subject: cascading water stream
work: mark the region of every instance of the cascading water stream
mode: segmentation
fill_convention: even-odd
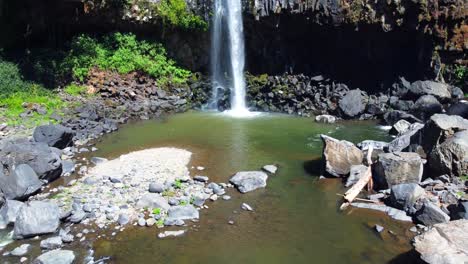
[[[231,91],[231,110],[226,112],[234,116],[248,116],[253,114],[248,109],[246,105],[246,83],[244,75],[245,55],[244,38],[241,0],[215,0],[214,5],[214,12],[212,34],[212,50],[211,54],[212,80],[213,89],[212,98],[210,105],[211,108],[217,108],[217,102],[220,97],[219,92],[223,90],[227,86]],[[229,81],[226,77],[226,73],[230,74]],[[226,52],[225,48],[228,48],[228,52]],[[226,38],[228,43],[224,42]]]

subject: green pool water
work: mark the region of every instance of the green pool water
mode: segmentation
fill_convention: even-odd
[[[380,130],[373,122],[349,122],[330,125],[318,124],[311,119],[281,115],[263,115],[247,119],[238,119],[214,113],[191,112],[172,116],[165,119],[140,122],[126,125],[118,132],[104,137],[97,145],[99,151],[95,154],[112,159],[128,152],[147,148],[172,146],[187,149],[193,153],[191,166],[205,166],[204,172],[191,168],[191,175],[207,175],[211,181],[226,182],[237,171],[258,169],[267,164],[278,164],[279,172],[269,178],[267,188],[240,195],[234,188],[227,192],[233,198],[228,201],[219,200],[215,202],[207,201],[209,208],[201,211],[200,223],[191,223],[185,228],[164,229],[131,227],[111,238],[102,238],[94,243],[95,258],[110,256],[108,263],[340,263],[409,263],[401,258],[401,254],[410,250],[408,224],[398,223],[379,213],[356,209],[350,209],[343,212],[339,211],[340,198],[335,194],[344,192],[343,183],[338,179],[319,180],[320,172],[319,164],[322,146],[319,135],[323,133],[338,138],[358,142],[365,139],[388,139],[385,131]],[[188,229],[186,235],[178,238],[158,239],[157,234],[163,230]],[[250,204],[256,211],[250,212],[239,210],[242,202]],[[375,224],[384,225],[385,231],[378,235],[373,228]],[[227,224],[231,219],[235,225]]]

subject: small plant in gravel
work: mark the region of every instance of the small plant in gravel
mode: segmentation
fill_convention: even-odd
[[[152,212],[154,216],[155,215],[160,215],[161,213],[161,208],[154,208]]]
[[[178,180],[175,180],[174,185],[175,188],[177,189],[181,189],[182,187],[182,183],[180,179],[176,179]]]
[[[73,96],[77,96],[82,95],[86,93],[87,89],[85,86],[83,86],[75,84],[70,84],[64,88],[64,92],[68,94]]]

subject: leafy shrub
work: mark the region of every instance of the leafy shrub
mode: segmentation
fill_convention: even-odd
[[[33,84],[28,82],[24,81],[22,76],[17,65],[13,63],[5,61],[0,57],[0,97],[4,98],[9,96],[12,94],[25,91],[26,92],[32,89],[34,89]]]
[[[454,71],[455,77],[457,84],[463,85],[462,84],[467,81],[468,77],[468,67],[467,67],[463,65],[456,65]]]
[[[84,81],[88,74],[91,68],[96,67],[105,70],[114,70],[122,74],[138,71],[144,72],[157,79],[162,86],[170,83],[179,84],[186,82],[191,73],[187,70],[178,67],[173,60],[167,58],[166,49],[160,44],[137,40],[136,36],[132,34],[115,33],[100,40],[86,35],[81,35],[73,40],[71,50],[64,62],[64,67],[70,69],[74,78],[80,81]]]
[[[187,29],[200,29],[205,31],[209,28],[207,22],[203,20],[200,16],[195,15],[187,11],[187,5],[185,0],[161,0],[158,6],[158,13],[165,23],[169,23],[171,25]]]

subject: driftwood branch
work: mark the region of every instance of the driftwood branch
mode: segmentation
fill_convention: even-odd
[[[369,146],[367,157],[368,168],[364,175],[360,178],[358,182],[353,185],[344,195],[344,199],[345,201],[340,208],[341,209],[345,209],[352,201],[356,199],[356,198],[364,187],[367,185],[368,186],[368,190],[371,190],[373,186],[372,181],[372,177],[371,168],[372,162],[371,155],[372,157],[373,147]]]

